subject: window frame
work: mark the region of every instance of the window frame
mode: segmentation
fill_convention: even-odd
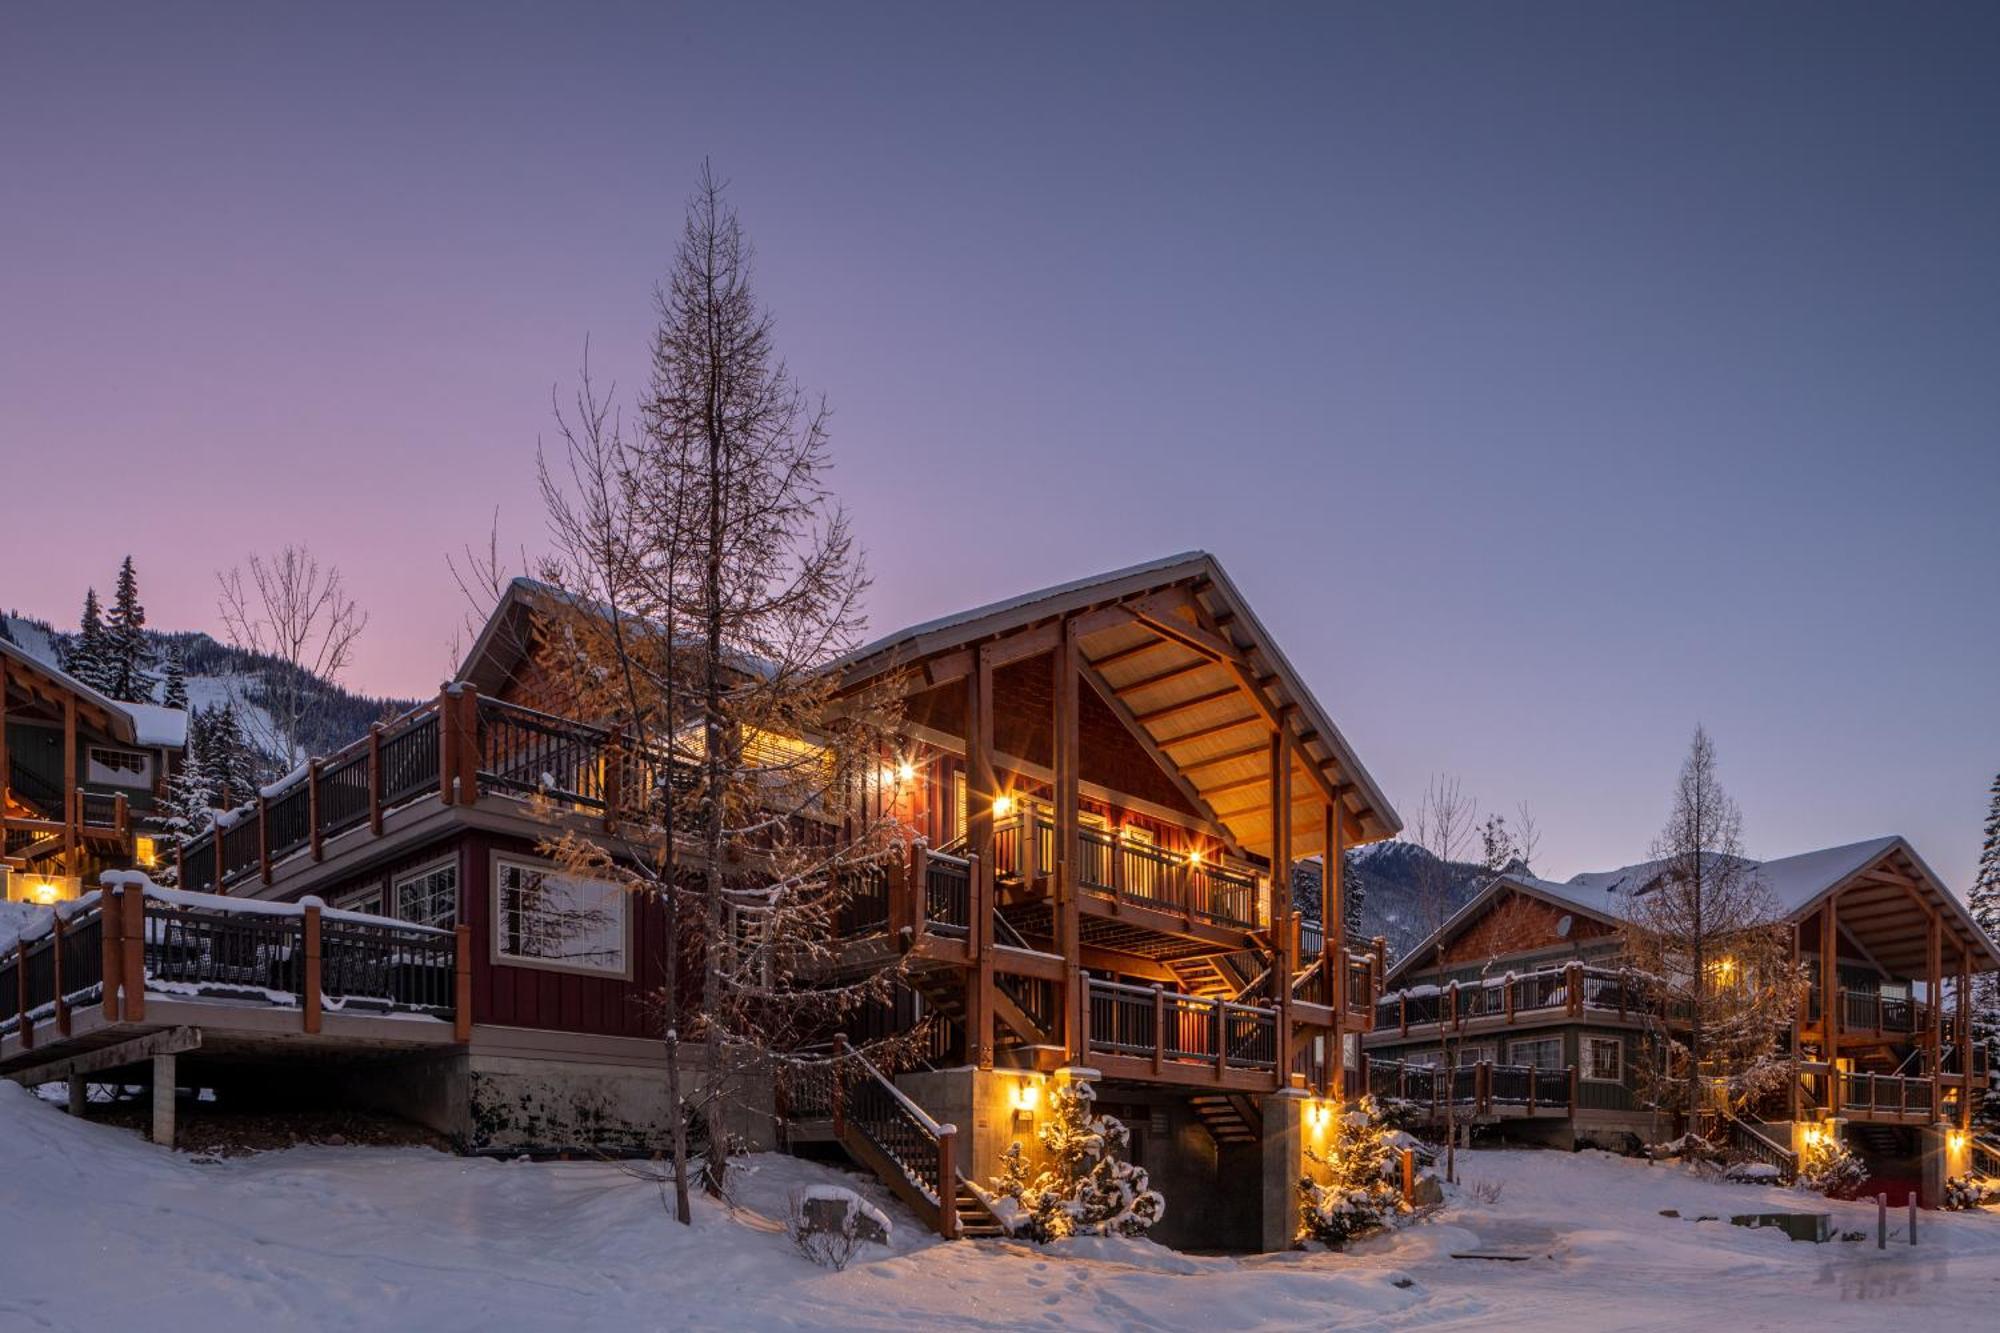
[[[386,917],[391,915],[384,911],[385,882],[378,878],[365,885],[352,888],[334,898],[332,904],[336,910]],[[374,903],[372,910],[364,904]]]
[[[1552,1070],[1563,1069],[1563,1038],[1558,1036],[1549,1036],[1514,1038],[1507,1043],[1506,1063],[1512,1066],[1530,1065],[1535,1069]],[[1522,1060],[1517,1055],[1518,1048],[1525,1046],[1554,1045],[1557,1063],[1549,1066]]]
[[[492,920],[487,931],[489,961],[496,966],[519,967],[629,983],[634,977],[634,946],[635,915],[630,909],[630,895],[612,881],[569,875],[557,865],[542,858],[495,850],[489,860],[489,908]],[[554,877],[610,887],[617,901],[620,920],[620,968],[616,970],[600,966],[510,954],[501,948],[507,915],[503,907],[505,868],[509,866]]]
[[[390,874],[383,883],[382,903],[384,909],[382,914],[407,923],[439,929],[452,929],[465,920],[464,903],[464,876],[460,868],[458,855],[454,852],[430,860],[408,869]],[[453,902],[450,925],[441,925],[433,921],[414,921],[404,915],[401,894],[404,883],[427,878],[447,868],[452,872],[453,882],[451,891]]]
[[[1622,1084],[1624,1078],[1623,1039],[1617,1036],[1587,1035],[1582,1038],[1581,1057],[1579,1076],[1584,1081],[1612,1084]],[[1615,1053],[1614,1072],[1608,1076],[1595,1073],[1596,1064],[1592,1055],[1593,1047],[1609,1045]]]
[[[92,743],[85,747],[85,781],[92,784],[136,790],[150,790],[153,786],[153,757],[147,751]],[[122,762],[115,765],[101,761],[99,755],[110,757]],[[135,760],[138,766],[136,771],[130,770],[128,764]]]

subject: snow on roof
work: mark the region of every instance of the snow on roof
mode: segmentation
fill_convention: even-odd
[[[135,743],[143,747],[185,748],[187,739],[188,717],[186,711],[155,704],[139,703],[124,703],[116,705],[131,717],[135,734]]]
[[[1891,835],[1765,862],[1758,866],[1758,876],[1781,908],[1789,915],[1810,904],[1823,893],[1854,874],[1902,841],[1899,837]]]
[[[925,636],[1016,611],[1040,602],[1057,599],[1094,586],[1166,570],[1212,558],[1206,551],[1192,550],[1137,564],[1110,572],[1087,576],[909,626],[885,635],[846,654],[837,665],[842,665],[865,660],[893,647]]]

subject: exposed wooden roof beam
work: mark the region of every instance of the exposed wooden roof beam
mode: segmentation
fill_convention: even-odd
[[[1263,726],[1267,725],[1265,718],[1258,714],[1254,714],[1226,722],[1208,725],[1175,737],[1161,739],[1157,743],[1161,750],[1170,750],[1177,746],[1204,740],[1252,725]]]
[[[1121,701],[1096,671],[1085,668],[1079,674],[1126,728],[1158,767],[1167,776],[1190,806],[1224,830],[1224,841],[1233,855],[1244,855],[1240,841],[1211,805],[1155,742],[1148,731],[1139,724],[1128,705]]]
[[[1187,712],[1195,710],[1235,697],[1239,692],[1237,687],[1233,685],[1223,689],[1195,696],[1142,713],[1134,714],[1134,721],[1143,727]],[[1112,697],[1117,697],[1114,691]]]
[[[1117,694],[1123,697],[1178,680],[1213,668],[1214,664],[1204,657],[1197,657],[1195,660],[1133,681],[1121,686],[1114,687]]]

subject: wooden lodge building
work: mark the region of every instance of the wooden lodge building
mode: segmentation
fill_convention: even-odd
[[[1320,920],[1341,923],[1340,850],[1397,833],[1396,812],[1214,558],[1195,552],[1033,593],[889,635],[835,663],[845,690],[895,680],[906,695],[904,816],[921,840],[847,915],[848,957],[903,951],[910,980],[897,1014],[935,1017],[927,1060],[905,1071],[848,1074],[837,1088],[790,1081],[744,1109],[739,1130],[750,1143],[845,1150],[948,1235],[983,1220],[969,1182],[985,1183],[1016,1139],[1032,1150],[1049,1080],[1080,1066],[1098,1071],[1099,1104],[1134,1128],[1134,1154],[1169,1198],[1203,1202],[1170,1212],[1155,1234],[1169,1243],[1256,1249],[1292,1243],[1304,1146],[1328,1129],[1326,1099],[1357,1090],[1381,961],[1293,912],[1290,864],[1325,857]],[[402,1113],[478,1151],[656,1149],[666,1123],[660,1037],[643,1001],[661,985],[667,940],[659,906],[560,871],[538,849],[560,827],[597,837],[618,811],[625,752],[604,719],[559,717],[536,707],[530,646],[550,609],[548,590],[517,580],[440,696],[227,815],[181,854],[177,891],[113,877],[0,964],[0,1074],[27,1081],[152,1080],[156,1136],[172,1138],[175,1087],[348,1100]]]
[[[159,838],[151,820],[186,737],[187,715],[179,709],[114,701],[12,642],[0,638],[0,859],[0,900],[50,902],[73,898],[101,872],[152,864]]]
[[[1790,1174],[1806,1141],[1833,1133],[1864,1159],[1876,1184],[1899,1196],[1911,1188],[1935,1206],[1948,1176],[2000,1169],[2000,1159],[1969,1131],[1988,1081],[1986,1052],[1969,1039],[1971,978],[2000,967],[2000,951],[1903,838],[1885,837],[1761,863],[1755,873],[1792,929],[1794,954],[1811,978],[1785,1045],[1794,1067],[1784,1093],[1751,1115],[1728,1117],[1722,1127],[1737,1150]],[[1436,932],[1388,970],[1366,1045],[1372,1090],[1408,1099],[1425,1120],[1440,1122],[1449,1104],[1455,1124],[1570,1146],[1626,1148],[1668,1136],[1636,1092],[1634,1070],[1650,1028],[1620,964],[1623,906],[1658,882],[1657,862],[1553,883],[1517,873],[1498,876]],[[1570,1087],[1562,1103],[1550,1104],[1557,1083]]]

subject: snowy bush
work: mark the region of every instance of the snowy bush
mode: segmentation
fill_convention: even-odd
[[[1337,1248],[1356,1236],[1385,1225],[1407,1207],[1392,1179],[1397,1132],[1385,1122],[1380,1109],[1372,1098],[1366,1097],[1336,1118],[1333,1140],[1325,1155],[1306,1150],[1307,1162],[1324,1172],[1325,1181],[1315,1180],[1310,1172],[1299,1181],[1301,1212],[1300,1240],[1312,1240]]]
[[[1966,1210],[1978,1208],[1990,1203],[2000,1203],[2000,1188],[1980,1178],[1969,1176],[1951,1177],[1946,1184],[1942,1207],[1949,1210]]]
[[[821,1185],[793,1193],[786,1219],[786,1231],[801,1254],[819,1266],[839,1271],[844,1269],[864,1243],[887,1244],[892,1227],[886,1215],[851,1190],[842,1187]]]
[[[1807,1140],[1801,1153],[1796,1178],[1800,1187],[1837,1199],[1856,1199],[1868,1177],[1867,1169],[1832,1132],[1815,1133]]]
[[[1018,1140],[1003,1155],[1001,1174],[993,1182],[997,1213],[1013,1232],[1043,1243],[1074,1235],[1139,1235],[1164,1216],[1164,1197],[1150,1188],[1147,1171],[1121,1159],[1129,1147],[1130,1131],[1114,1117],[1093,1114],[1094,1087],[1081,1077],[1053,1089],[1051,1120],[1037,1135],[1050,1161],[1049,1169],[1032,1174]]]

